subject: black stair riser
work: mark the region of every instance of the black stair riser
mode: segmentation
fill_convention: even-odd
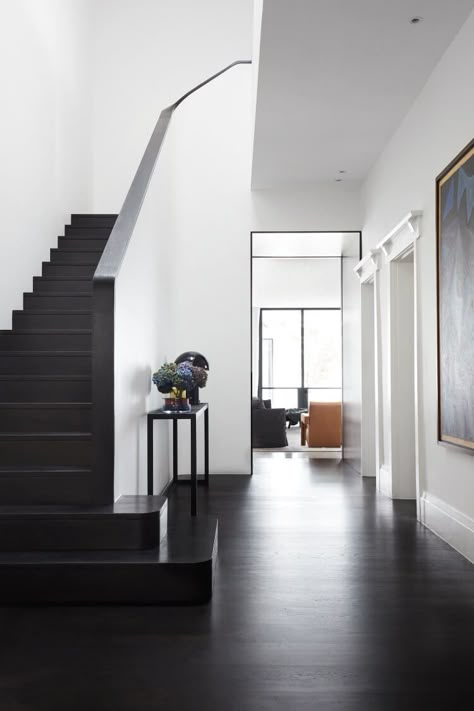
[[[44,333],[20,332],[0,333],[0,351],[10,351],[25,350],[42,351],[40,350],[52,351],[56,350],[63,351],[91,350],[91,333],[66,333],[68,332],[49,333],[45,331]]]
[[[76,280],[72,278],[54,279],[49,279],[41,277],[33,277],[33,288],[35,294],[53,292],[68,292],[79,293],[87,296],[92,294],[92,280],[89,278],[80,280]]]
[[[100,215],[73,214],[71,217],[71,225],[75,227],[106,227],[110,229],[114,226],[117,218],[117,215],[108,214]]]
[[[63,249],[83,251],[100,250],[102,253],[107,243],[107,238],[103,237],[66,237],[60,236],[58,239],[58,248]]]
[[[7,474],[0,472],[0,502],[4,505],[55,505],[59,504],[66,505],[90,504],[90,491],[93,479],[91,471],[73,471],[59,472],[52,470],[38,472],[16,472]]]
[[[42,271],[42,276],[47,278],[50,277],[58,277],[74,279],[76,277],[87,277],[92,278],[96,269],[96,265],[82,264],[62,264],[46,262],[43,262]]]
[[[35,402],[52,403],[91,402],[91,379],[81,380],[75,379],[71,375],[71,379],[63,380],[44,379],[32,380],[4,380],[0,379],[0,402]]]
[[[203,605],[212,599],[214,562],[210,560],[189,565],[185,564],[164,563],[158,565],[124,564],[112,562],[102,565],[82,563],[64,563],[52,565],[5,564],[0,561],[0,575],[3,581],[0,587],[0,602],[8,604],[82,604],[159,605]]]
[[[73,295],[39,293],[33,294],[24,294],[23,303],[25,310],[47,309],[60,310],[92,310],[92,296],[79,294]]]
[[[10,355],[5,352],[0,352],[0,374],[14,374],[59,375],[91,375],[91,355],[41,355],[43,354],[20,355],[16,353]]]
[[[194,523],[193,530],[186,529],[183,536],[181,524],[175,531],[172,524],[168,532],[168,552],[163,555],[160,547],[143,551],[108,551],[26,552],[21,556],[6,552],[0,553],[0,600],[16,605],[24,603],[58,603],[180,604],[201,604],[210,601],[213,589],[213,576],[217,555],[218,541],[217,520],[205,522],[200,516]],[[184,560],[179,554],[173,555],[174,548],[190,551]],[[207,528],[206,535],[199,535],[199,524],[205,524]]]
[[[68,408],[54,407],[49,408],[44,406],[18,408],[12,407],[0,407],[0,431],[5,433],[12,432],[39,432],[44,433],[59,432],[78,432],[91,430],[91,409],[83,407]]]
[[[52,265],[57,263],[75,265],[82,264],[97,266],[97,265],[103,252],[91,251],[78,251],[62,249],[50,249],[50,261]]]
[[[109,237],[112,230],[112,227],[90,227],[71,225],[67,225],[65,228],[65,236],[78,237],[84,236],[85,237]]]
[[[90,330],[92,327],[92,313],[87,313],[75,314],[65,311],[62,313],[35,313],[35,311],[15,311],[13,314],[13,329],[83,329]]]
[[[66,466],[85,467],[90,466],[92,457],[91,441],[71,440],[64,439],[60,440],[27,440],[19,439],[16,441],[12,440],[0,441],[0,461],[3,466],[13,465],[18,466]]]
[[[31,520],[0,520],[0,551],[34,551],[99,550],[145,550],[157,547],[166,531],[166,512],[160,517],[159,513],[135,519],[130,518],[112,519],[108,517],[92,520],[82,519],[78,520],[63,518],[56,520],[43,519],[39,516],[32,517]]]

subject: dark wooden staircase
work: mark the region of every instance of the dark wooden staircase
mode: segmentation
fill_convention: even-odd
[[[12,329],[0,331],[0,602],[201,602],[209,599],[212,588],[212,566],[215,553],[215,525],[205,522],[171,526],[171,536],[167,536],[167,500],[160,496],[124,496],[115,501],[102,501],[93,467],[94,458],[92,378],[93,276],[116,220],[116,215],[72,215],[71,224],[66,226],[65,235],[58,238],[58,246],[50,250],[50,261],[43,262],[41,276],[33,277],[33,292],[24,294],[24,309],[13,312]]]
[[[92,476],[92,394],[91,390],[92,362],[92,278],[116,219],[115,215],[73,215],[64,235],[58,238],[58,247],[50,250],[50,262],[43,262],[41,276],[33,277],[33,292],[24,294],[24,310],[13,312],[12,330],[0,332],[0,502],[4,505],[87,505],[91,503],[95,486]]]

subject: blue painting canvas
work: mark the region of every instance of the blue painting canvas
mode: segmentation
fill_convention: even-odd
[[[438,199],[438,328],[439,440],[474,450],[474,145],[470,144],[437,179]]]

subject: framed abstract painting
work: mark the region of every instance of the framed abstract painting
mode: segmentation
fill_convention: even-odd
[[[437,202],[437,295],[438,333],[438,440],[474,451],[474,140],[436,178]]]

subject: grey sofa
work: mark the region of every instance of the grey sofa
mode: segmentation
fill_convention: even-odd
[[[252,447],[257,448],[275,448],[284,447],[288,445],[286,433],[286,420],[284,408],[271,408],[271,401],[263,401],[253,398],[252,401]]]

